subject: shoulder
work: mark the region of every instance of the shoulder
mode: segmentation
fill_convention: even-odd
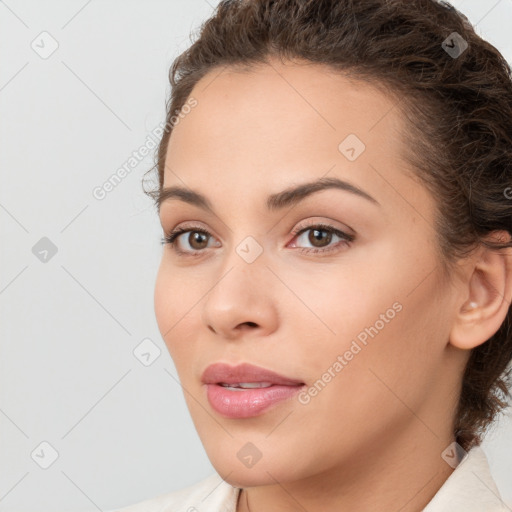
[[[510,510],[503,500],[493,479],[485,452],[480,446],[475,446],[468,452],[423,511],[424,512],[505,512]]]
[[[107,512],[235,512],[238,496],[240,490],[225,482],[216,472],[207,478],[191,486],[169,493],[165,494],[119,509],[112,510]]]

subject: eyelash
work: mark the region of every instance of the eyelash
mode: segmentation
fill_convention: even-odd
[[[337,250],[339,246],[343,245],[350,246],[355,239],[355,237],[344,232],[329,225],[320,223],[294,230],[292,234],[294,238],[305,232],[312,230],[326,231],[336,235],[343,240],[335,245],[334,248],[327,249],[315,248],[298,248],[298,252],[307,254],[326,253],[330,253]],[[199,232],[210,237],[214,236],[206,229],[198,226],[188,226],[174,230],[168,235],[162,237],[161,241],[162,245],[169,244],[174,251],[180,256],[193,257],[201,256],[206,250],[184,251],[177,247],[176,240],[181,234],[189,232]]]

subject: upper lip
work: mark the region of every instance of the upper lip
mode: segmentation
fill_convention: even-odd
[[[278,374],[270,370],[247,363],[240,364],[233,366],[224,363],[218,362],[208,366],[202,374],[202,382],[206,384],[228,384],[268,382],[277,385],[283,385],[294,386],[304,384],[302,381],[286,377]]]

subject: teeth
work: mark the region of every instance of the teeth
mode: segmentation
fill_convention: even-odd
[[[266,388],[272,386],[272,383],[268,382],[262,382],[256,383],[252,382],[254,383],[243,383],[229,384],[221,383],[220,385],[227,388],[233,389],[237,389],[241,388],[243,389],[247,389]]]

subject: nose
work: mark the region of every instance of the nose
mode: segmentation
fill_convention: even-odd
[[[207,328],[218,336],[230,340],[251,336],[259,337],[269,335],[277,329],[278,315],[275,287],[276,278],[266,266],[262,257],[249,264],[241,259],[229,258],[229,268],[223,267],[223,271],[202,303],[202,322]]]

